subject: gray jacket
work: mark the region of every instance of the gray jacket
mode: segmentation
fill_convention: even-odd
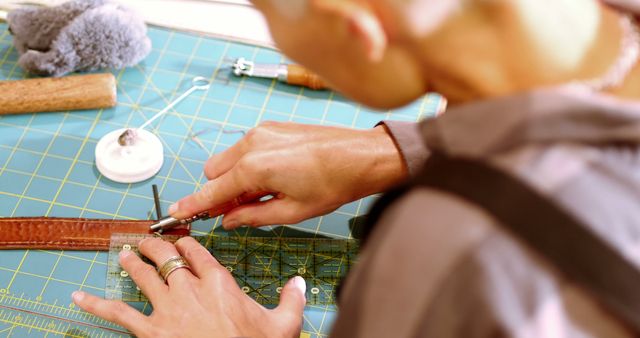
[[[544,257],[505,231],[482,209],[452,195],[422,187],[406,195],[383,215],[359,261],[344,285],[339,303],[339,314],[332,333],[337,337],[632,337],[632,333],[582,289],[569,281]],[[386,122],[413,174],[429,154],[428,148],[468,157],[481,158],[516,176],[562,206],[640,267],[640,103],[627,102],[566,87],[546,90],[466,105],[450,110],[441,117],[416,124]]]

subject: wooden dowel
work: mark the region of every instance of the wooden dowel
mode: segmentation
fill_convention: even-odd
[[[0,115],[58,111],[106,108],[115,106],[117,97],[115,77],[110,73],[95,74],[71,76],[58,78],[39,78],[23,80],[0,82]]]

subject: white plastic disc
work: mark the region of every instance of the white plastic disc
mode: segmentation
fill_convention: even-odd
[[[107,134],[100,139],[95,150],[95,155],[96,165],[101,174],[113,181],[123,183],[133,183],[143,181],[155,175],[160,169],[163,163],[163,147],[158,137],[150,132],[143,129],[136,130],[136,135],[135,140],[132,145],[123,146],[118,143],[118,137],[127,129],[119,129]]]

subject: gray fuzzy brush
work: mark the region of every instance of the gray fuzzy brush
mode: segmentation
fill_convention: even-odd
[[[19,64],[28,72],[41,75],[60,76],[76,71],[89,71],[105,68],[122,68],[135,65],[147,56],[151,49],[151,42],[148,37],[145,23],[137,13],[115,2],[107,0],[73,0],[55,7],[25,7],[11,11],[7,18],[9,29],[14,39],[14,45],[20,55]]]

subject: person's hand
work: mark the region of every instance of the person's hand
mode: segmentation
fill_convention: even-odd
[[[397,147],[383,125],[369,130],[355,130],[344,128],[317,126],[292,123],[267,122],[249,131],[244,138],[224,152],[211,157],[205,165],[205,174],[210,179],[199,192],[184,198],[170,207],[169,212],[173,217],[182,219],[203,211],[214,209],[220,210],[223,205],[236,206],[231,211],[226,211],[222,224],[228,230],[242,225],[257,226],[272,224],[290,224],[331,212],[344,204],[387,189],[407,177],[407,169]],[[255,196],[271,195],[272,199],[256,201]]]
[[[136,255],[130,251],[121,251],[120,263],[147,297],[153,306],[152,315],[146,316],[123,302],[107,300],[82,292],[74,292],[72,297],[75,304],[84,310],[126,328],[139,337],[299,337],[305,303],[305,283],[301,276],[293,278],[283,287],[279,306],[272,310],[266,309],[247,296],[238,286],[231,274],[212,257],[207,250],[191,237],[186,237],[177,241],[175,245],[157,238],[144,239],[139,246],[141,252],[157,264],[161,264],[171,257],[181,255],[188,261],[193,271],[183,268],[176,270],[168,276],[167,285],[162,281],[154,268],[144,262]]]

